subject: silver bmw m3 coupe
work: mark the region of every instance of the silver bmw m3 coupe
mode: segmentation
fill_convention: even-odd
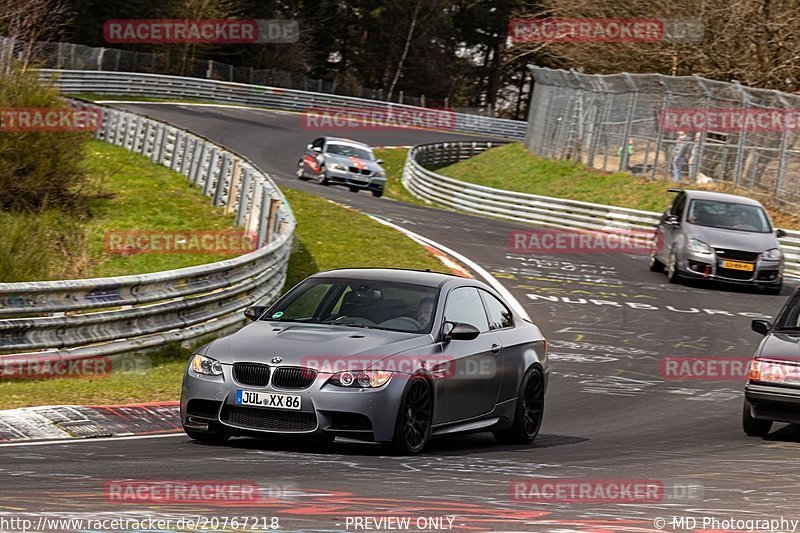
[[[537,436],[542,420],[549,369],[544,338],[539,329],[509,306],[495,290],[478,281],[440,273],[386,269],[349,269],[317,273],[299,284],[268,308],[253,306],[245,312],[252,323],[199,349],[189,361],[182,384],[181,419],[188,437],[208,443],[220,443],[232,436],[300,435],[332,442],[338,438],[384,443],[403,455],[420,452],[431,437],[490,430],[503,443],[531,443]]]

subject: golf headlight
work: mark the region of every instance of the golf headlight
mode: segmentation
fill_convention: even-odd
[[[334,374],[329,380],[329,383],[336,386],[354,388],[377,388],[386,384],[391,377],[392,373],[387,371],[345,371]]]
[[[748,380],[789,385],[796,385],[800,384],[800,366],[793,364],[774,361],[752,360],[748,375]]]
[[[320,165],[324,163],[324,156],[320,154],[317,154],[315,158],[318,164],[320,164]]]
[[[330,163],[329,168],[336,171],[340,171],[344,172],[348,170],[347,166],[343,164],[339,163]]]
[[[191,366],[194,371],[199,374],[209,375],[213,375],[215,376],[223,374],[222,364],[216,360],[196,353],[193,358]]]
[[[692,252],[700,254],[713,254],[713,249],[709,245],[704,242],[697,239],[690,239],[687,244],[687,249]]]
[[[763,254],[762,258],[768,260],[775,260],[775,261],[783,259],[783,255],[782,251],[778,248],[774,248],[769,250],[768,250]]]

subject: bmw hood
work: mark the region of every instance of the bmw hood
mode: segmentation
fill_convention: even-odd
[[[335,163],[339,163],[349,167],[366,168],[374,173],[383,172],[383,167],[377,163],[378,162],[351,156],[345,156],[333,154],[325,154],[326,164]]]
[[[225,364],[232,364],[236,362],[252,362],[273,364],[273,358],[281,357],[280,365],[322,367],[326,364],[341,364],[341,360],[364,360],[377,361],[401,352],[432,344],[431,335],[321,324],[305,324],[264,321],[255,321],[236,332],[213,342],[202,353]]]
[[[738,250],[759,253],[765,252],[767,250],[780,247],[779,241],[773,232],[767,233],[745,232],[745,231],[722,229],[696,225],[690,225],[689,233],[691,237],[700,240],[704,242],[713,248],[721,248]]]

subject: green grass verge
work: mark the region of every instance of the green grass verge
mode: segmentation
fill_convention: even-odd
[[[409,149],[403,148],[381,148],[374,150],[376,157],[384,160],[384,168],[387,174],[387,183],[384,195],[386,197],[409,203],[421,205],[426,205],[423,201],[412,195],[402,184],[401,177]]]
[[[400,233],[376,222],[361,214],[305,192],[286,190],[286,195],[298,220],[295,245],[290,259],[286,290],[306,277],[321,270],[348,267],[387,267],[444,270],[442,263],[426,250]],[[71,379],[0,382],[0,409],[37,405],[58,404],[103,404],[154,401],[178,401],[182,374],[191,351],[170,346],[162,350],[148,355],[150,369],[143,372],[121,372],[97,379]]]
[[[511,143],[488,151],[464,161],[438,169],[438,173],[461,180],[496,188],[554,197],[661,212],[672,198],[664,182],[648,180],[624,173],[603,173],[569,161],[544,159],[530,154],[520,143]]]
[[[662,212],[675,196],[666,190],[674,185],[664,180],[654,180],[622,172],[611,173],[592,169],[582,164],[570,161],[545,159],[531,154],[518,142],[491,149],[472,158],[435,170],[440,174],[464,181],[496,188],[526,193],[650,211]],[[763,203],[778,227],[789,229],[800,229],[800,217],[781,211],[767,199],[746,190],[737,189],[727,183],[715,183],[711,185],[683,185],[688,188],[713,190],[756,198]]]

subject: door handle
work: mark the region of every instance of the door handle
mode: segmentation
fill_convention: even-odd
[[[498,353],[502,350],[502,346],[498,344],[492,344],[491,348],[490,349],[493,354],[497,354]]]

